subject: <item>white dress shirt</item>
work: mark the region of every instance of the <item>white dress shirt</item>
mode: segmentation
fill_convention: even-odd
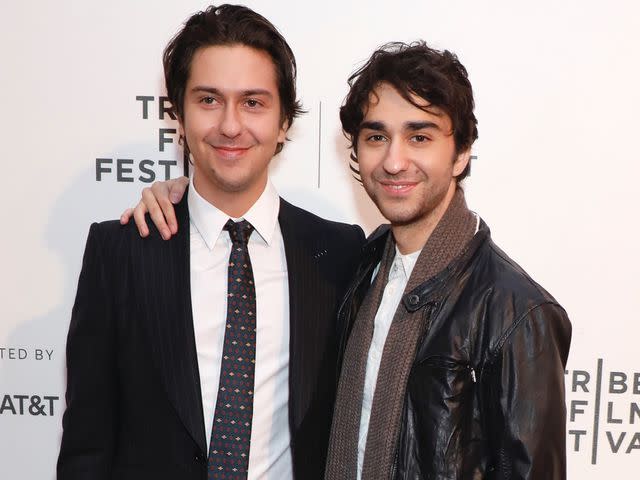
[[[249,239],[248,248],[255,280],[257,317],[254,403],[248,471],[248,479],[262,479],[285,480],[292,478],[292,463],[288,415],[289,341],[289,312],[287,267],[283,239],[278,220],[280,199],[273,185],[269,181],[263,193],[243,218],[250,222],[255,229]],[[205,423],[206,439],[209,446],[219,383],[226,322],[227,273],[231,244],[229,233],[222,229],[230,217],[199,196],[191,181],[188,196],[190,219],[190,272],[193,319]]]
[[[403,256],[396,247],[396,251],[393,263],[390,269],[388,279],[374,322],[374,331],[368,355],[360,421],[358,449],[357,479],[361,479],[364,455],[369,426],[371,410],[380,365],[385,342],[394,316],[420,252],[420,250]]]

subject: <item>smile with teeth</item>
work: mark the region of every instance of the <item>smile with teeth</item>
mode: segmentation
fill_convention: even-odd
[[[220,155],[229,158],[236,158],[241,156],[249,150],[249,147],[227,146],[218,146],[212,145],[215,151]]]
[[[381,184],[384,190],[392,194],[400,194],[407,193],[415,187],[416,183],[410,183],[412,182],[404,183],[388,183],[382,182]]]

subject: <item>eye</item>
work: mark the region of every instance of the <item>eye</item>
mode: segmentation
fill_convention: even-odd
[[[427,136],[418,134],[419,135],[414,135],[411,140],[417,143],[423,143],[429,141],[429,139]]]
[[[246,106],[253,108],[259,107],[261,104],[258,100],[251,98],[245,101]]]
[[[386,138],[384,135],[380,134],[374,134],[367,137],[366,140],[372,142],[382,142],[386,140]]]
[[[200,99],[200,102],[206,105],[212,105],[217,102],[216,101],[215,97],[211,96],[205,96]]]

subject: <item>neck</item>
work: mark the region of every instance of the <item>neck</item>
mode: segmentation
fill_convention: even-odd
[[[239,218],[245,215],[248,210],[255,204],[265,190],[267,182],[267,175],[252,188],[240,191],[225,188],[207,179],[204,179],[194,170],[193,185],[198,194],[208,202],[227,215],[233,218]]]
[[[397,246],[401,254],[406,255],[421,250],[427,242],[449,206],[457,190],[455,181],[450,186],[442,200],[438,205],[427,214],[419,219],[410,223],[404,224],[392,225],[391,229]]]

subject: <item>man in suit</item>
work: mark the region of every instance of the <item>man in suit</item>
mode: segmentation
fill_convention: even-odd
[[[167,242],[156,228],[144,240],[133,227],[111,222],[91,225],[67,340],[67,401],[57,470],[59,479],[293,479],[322,479],[336,382],[337,347],[335,336],[337,304],[353,271],[364,237],[360,228],[323,220],[280,199],[267,176],[270,159],[282,149],[287,131],[300,109],[295,90],[295,57],[284,39],[267,19],[245,7],[225,5],[194,14],[164,50],[164,70],[168,94],[177,115],[182,145],[193,163],[192,182],[184,199],[176,207],[177,234]]]

